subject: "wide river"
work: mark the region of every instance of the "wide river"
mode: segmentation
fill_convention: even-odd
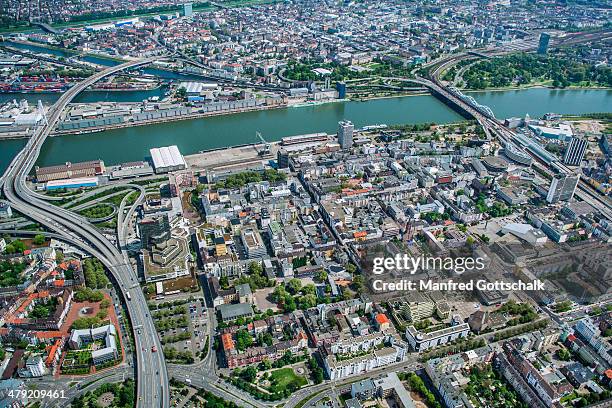
[[[255,132],[259,131],[267,141],[275,141],[286,136],[318,132],[335,133],[338,121],[345,119],[353,121],[357,127],[383,123],[387,124],[420,123],[424,122],[447,123],[462,120],[460,116],[433,96],[425,95],[363,101],[339,102],[313,106],[288,108],[220,116],[177,122],[119,129],[90,134],[64,136],[49,138],[44,145],[38,161],[38,165],[50,165],[70,161],[101,159],[110,164],[143,159],[148,156],[149,148],[176,144],[183,154],[195,153],[201,150],[258,142]],[[573,113],[612,112],[612,90],[553,90],[540,88],[512,91],[479,92],[471,94],[480,102],[491,107],[498,118],[529,115],[539,117],[548,112]],[[17,151],[24,145],[25,139],[0,141],[0,170],[3,171]],[[99,92],[84,98],[89,101],[113,99],[114,93]],[[138,99],[138,95],[130,95],[130,99]]]

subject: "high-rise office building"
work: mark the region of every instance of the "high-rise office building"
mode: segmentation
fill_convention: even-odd
[[[564,155],[563,160],[564,164],[572,166],[579,166],[585,154],[586,150],[588,146],[588,141],[586,140],[575,137],[573,137],[570,142]]]
[[[342,81],[340,81],[336,83],[336,89],[338,92],[338,98],[341,99],[345,99],[346,97],[346,83]]]
[[[288,168],[289,166],[289,157],[290,159],[289,153],[287,150],[280,148],[277,152],[277,156],[278,168],[282,169],[284,168]]]
[[[555,175],[552,181],[546,198],[547,202],[551,203],[555,203],[561,201],[569,201],[573,196],[577,185],[580,178],[580,176],[576,174],[565,174],[561,175]]]
[[[550,40],[550,34],[546,33],[541,33],[540,37],[539,38],[538,54],[544,55],[548,52],[548,48]]]
[[[351,121],[340,121],[337,134],[338,141],[342,149],[348,149],[352,147],[353,141],[353,136],[354,126]]]
[[[183,8],[184,6],[184,16],[188,17],[193,15],[193,8],[192,3],[184,3]]]
[[[163,215],[144,217],[138,224],[141,240],[141,248],[151,248],[154,244],[165,242],[171,238],[171,230],[167,214],[161,214]]]

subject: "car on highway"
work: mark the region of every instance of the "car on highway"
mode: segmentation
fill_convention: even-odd
[[[157,352],[157,348],[156,345],[154,345],[151,347],[151,351],[153,352]]]

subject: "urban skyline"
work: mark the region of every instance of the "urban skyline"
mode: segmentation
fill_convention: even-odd
[[[0,407],[285,407],[332,408],[605,407],[612,403],[612,207],[611,203],[612,55],[611,9],[606,1],[510,0],[460,1],[289,1],[161,2],[104,0],[99,2],[42,1],[38,7],[10,0],[0,5]]]

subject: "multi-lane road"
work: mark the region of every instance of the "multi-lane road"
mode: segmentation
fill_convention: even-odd
[[[49,111],[44,125],[33,135],[24,148],[15,158],[0,181],[4,188],[4,194],[15,210],[27,217],[38,222],[84,251],[99,259],[108,268],[125,299],[128,299],[127,293],[132,294],[126,302],[127,309],[133,329],[136,355],[137,406],[145,408],[169,407],[169,388],[167,372],[161,346],[143,294],[138,284],[137,275],[120,250],[93,226],[82,217],[62,208],[50,204],[31,191],[26,183],[26,179],[39,155],[41,147],[49,134],[54,128],[64,109],[77,95],[100,79],[127,69],[148,64],[159,58],[152,58],[128,62],[97,73],[76,85],[62,95]],[[154,347],[159,351],[153,352]]]

